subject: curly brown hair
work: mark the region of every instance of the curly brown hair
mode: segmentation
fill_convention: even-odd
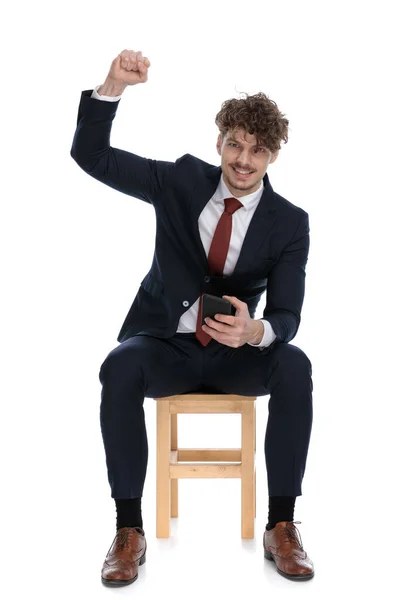
[[[216,116],[215,122],[221,134],[223,140],[228,131],[233,132],[239,128],[243,128],[251,135],[255,134],[258,144],[265,145],[273,154],[282,147],[280,143],[282,139],[286,145],[288,138],[288,126],[289,122],[278,108],[276,103],[261,92],[251,96],[245,93],[245,98],[236,99],[234,98],[227,100],[221,105],[221,109]]]

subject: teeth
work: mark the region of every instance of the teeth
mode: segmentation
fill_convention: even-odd
[[[252,172],[247,172],[236,169],[234,170],[241,174],[248,174]]]

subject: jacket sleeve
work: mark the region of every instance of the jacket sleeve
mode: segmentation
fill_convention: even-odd
[[[112,125],[120,100],[113,102],[102,102],[92,96],[93,90],[86,90],[81,93],[80,103],[78,110],[77,125],[72,144],[70,155],[85,172],[99,181],[121,192],[152,204],[164,182],[176,163],[145,158],[121,149],[110,146],[110,135]]]
[[[301,319],[301,312],[305,291],[305,280],[306,274],[305,269],[308,257],[310,243],[309,232],[309,214],[302,210],[296,231],[292,239],[285,248],[277,263],[269,274],[267,284],[267,302],[263,314],[263,318],[269,321],[277,337],[275,342],[288,342],[294,338],[298,330]]]

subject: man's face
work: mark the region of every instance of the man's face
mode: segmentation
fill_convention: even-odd
[[[264,146],[258,146],[256,140],[256,136],[248,134],[244,129],[239,129],[234,133],[228,131],[223,140],[221,134],[218,136],[217,145],[217,150],[221,157],[221,164],[224,182],[235,197],[241,197],[256,191],[259,187],[260,183],[266,172],[267,166],[275,161],[279,153],[279,149],[274,155],[269,149]],[[246,172],[251,171],[250,175],[242,175],[234,169],[239,169]]]

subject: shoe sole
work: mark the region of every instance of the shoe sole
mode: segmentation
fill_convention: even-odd
[[[314,572],[310,574],[305,574],[291,575],[284,572],[279,569],[276,564],[277,571],[283,576],[288,579],[293,580],[308,580],[314,577]],[[264,554],[265,558],[271,561],[276,563],[276,562],[273,555],[268,551],[264,548]]]
[[[125,586],[130,584],[137,580],[138,576],[137,572],[136,576],[128,580],[116,580],[106,579],[102,577],[101,578],[102,583],[107,586],[112,587],[116,587]],[[144,564],[146,561],[146,553],[144,553],[139,562],[139,566]]]

